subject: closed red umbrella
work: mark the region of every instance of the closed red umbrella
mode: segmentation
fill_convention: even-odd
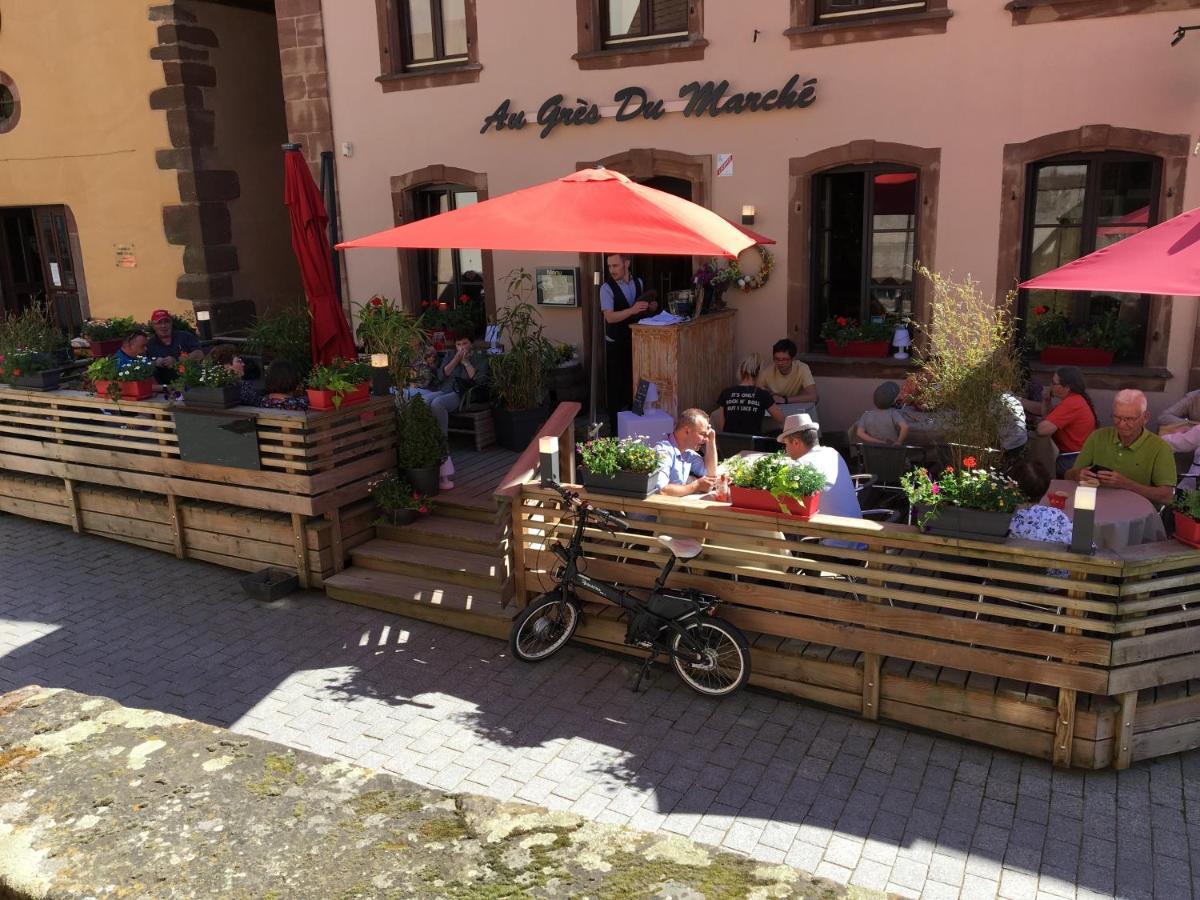
[[[1098,292],[1200,296],[1200,209],[1195,209],[1024,282],[1020,286],[1028,289],[1073,290]]]
[[[311,316],[311,347],[314,364],[328,364],[336,358],[354,359],[357,353],[348,322],[339,304],[332,266],[332,257],[327,235],[328,215],[306,160],[297,148],[285,151],[285,171],[284,200],[289,209],[292,245],[299,266]]]
[[[338,248],[446,248],[552,252],[660,254],[735,257],[757,241],[714,212],[671,194],[641,185],[610,169],[585,169],[565,177],[340,244]]]

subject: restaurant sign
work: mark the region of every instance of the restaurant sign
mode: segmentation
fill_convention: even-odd
[[[564,101],[564,94],[554,94],[542,103],[534,118],[541,127],[539,137],[545,139],[559,126],[595,125],[602,118],[611,117],[619,122],[635,120],[658,120],[668,111],[681,111],[685,118],[713,117],[787,109],[801,109],[810,106],[816,98],[817,78],[800,82],[800,75],[792,75],[783,86],[762,92],[754,91],[729,93],[730,83],[726,80],[687,83],[678,90],[678,101],[653,100],[645,88],[637,86],[623,87],[612,96],[615,106],[602,109],[598,104],[579,97],[573,105]],[[513,109],[512,99],[505,99],[485,119],[480,135],[489,131],[520,130],[528,124],[526,111]]]

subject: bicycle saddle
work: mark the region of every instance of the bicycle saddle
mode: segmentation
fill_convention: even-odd
[[[678,559],[689,560],[699,555],[703,549],[702,544],[694,539],[684,538],[673,538],[668,535],[657,535],[655,539]]]

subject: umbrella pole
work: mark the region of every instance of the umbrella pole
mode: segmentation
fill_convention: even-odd
[[[598,382],[600,362],[599,352],[603,347],[603,318],[600,312],[599,286],[601,269],[594,269],[592,283],[593,302],[591,315],[592,321],[590,348],[590,376],[589,409],[590,422],[588,432],[589,439],[598,434]],[[604,265],[603,257],[599,265]]]

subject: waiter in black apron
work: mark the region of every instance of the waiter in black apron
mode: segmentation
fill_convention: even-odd
[[[630,272],[631,258],[622,252],[606,256],[606,278],[600,289],[600,302],[605,324],[606,370],[606,407],[609,415],[610,435],[618,435],[617,413],[631,405],[633,391],[632,372],[632,335],[629,326],[648,313],[657,312],[657,303],[652,299],[641,299],[643,288],[641,279],[633,277]]]

